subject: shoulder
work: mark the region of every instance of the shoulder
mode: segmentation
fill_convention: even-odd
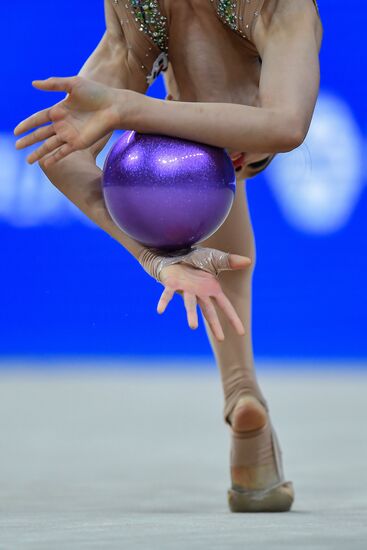
[[[311,34],[315,37],[319,47],[321,46],[323,31],[322,23],[313,0],[266,0],[261,11],[261,14],[254,28],[253,35],[254,42],[260,53],[264,49],[265,43],[270,39],[290,36],[296,33],[306,33]]]
[[[312,22],[320,18],[314,0],[265,0],[261,13],[268,23],[272,24],[276,24],[285,18],[295,17],[300,18],[305,18]]]

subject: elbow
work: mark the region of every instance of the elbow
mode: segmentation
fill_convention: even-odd
[[[282,143],[282,150],[278,152],[289,152],[299,147],[304,141],[307,133],[297,129],[293,129],[295,130],[288,131],[284,137]]]
[[[304,123],[299,117],[289,117],[285,125],[283,122],[283,129],[281,133],[279,146],[279,152],[289,152],[299,147],[304,141],[308,132],[308,126],[310,125]]]

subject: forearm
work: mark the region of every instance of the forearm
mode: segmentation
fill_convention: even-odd
[[[302,139],[295,117],[285,111],[277,109],[254,107],[240,104],[205,102],[192,102],[170,101],[161,100],[129,91],[128,110],[125,90],[116,90],[116,103],[117,109],[116,128],[133,129],[141,133],[152,133],[163,134],[239,151],[269,153],[288,151],[296,147]]]
[[[94,157],[88,150],[74,152],[58,162],[54,165],[44,168],[40,162],[40,165],[45,174],[52,183],[92,221],[128,250],[137,259],[144,247],[139,243],[128,236],[115,225],[106,208],[103,196],[101,182],[102,174],[102,170],[96,166]]]

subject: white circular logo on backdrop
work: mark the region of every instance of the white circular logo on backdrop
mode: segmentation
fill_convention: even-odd
[[[339,230],[349,221],[360,195],[363,185],[363,138],[348,104],[333,95],[321,94],[317,103],[312,123],[307,137],[303,145],[292,152],[278,155],[264,174],[287,221],[296,228],[311,233],[325,234]]]

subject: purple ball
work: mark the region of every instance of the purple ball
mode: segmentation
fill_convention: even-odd
[[[140,134],[134,131],[126,131],[114,144],[108,154],[104,163],[102,180],[104,197],[107,208],[116,225],[128,235],[146,246],[169,251],[189,248],[193,244],[206,239],[218,229],[227,217],[233,203],[236,186],[235,171],[230,157],[224,149],[204,144],[169,136],[150,134]]]

